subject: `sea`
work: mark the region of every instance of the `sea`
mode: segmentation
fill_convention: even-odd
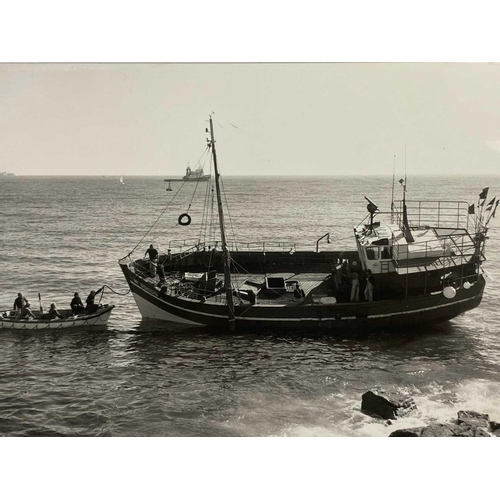
[[[0,310],[11,308],[19,291],[37,308],[39,293],[45,309],[53,302],[63,310],[77,291],[84,300],[89,292],[107,284],[101,302],[116,304],[106,328],[57,331],[24,331],[0,330],[0,436],[243,437],[331,437],[387,436],[396,429],[453,419],[460,409],[488,413],[491,419],[500,421],[500,213],[491,221],[484,268],[489,277],[481,306],[444,324],[405,331],[329,334],[323,331],[226,333],[197,327],[142,319],[117,262],[134,250],[132,258],[142,256],[151,243],[161,250],[171,247],[174,252],[198,238],[216,236],[201,225],[202,220],[215,220],[216,209],[206,185],[173,183],[169,192],[163,177],[119,176],[20,176],[0,179]],[[354,250],[353,227],[366,217],[366,196],[382,210],[390,210],[393,176],[311,177],[223,177],[223,200],[227,202],[226,221],[230,240],[246,245],[315,250]],[[407,179],[408,200],[444,200],[477,203],[480,191],[489,186],[488,201],[500,192],[500,177],[413,177]],[[394,392],[413,398],[418,409],[391,424],[361,413],[361,395],[369,390]],[[178,216],[187,212],[192,216],[191,226],[179,226]],[[395,197],[401,198],[401,186],[396,182]]]

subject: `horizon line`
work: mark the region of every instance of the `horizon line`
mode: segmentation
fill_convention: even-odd
[[[261,177],[392,177],[392,174],[356,173],[344,174],[340,173],[338,174],[255,174],[251,175],[247,174],[227,174],[222,177],[240,177],[244,178]],[[108,178],[117,177],[133,177],[137,178],[150,177],[160,177],[169,180],[164,174],[13,174],[4,177],[11,179],[18,177],[86,177]],[[500,173],[477,173],[473,174],[463,173],[440,174],[430,173],[415,173],[410,177],[477,177],[481,176],[500,177]],[[182,181],[182,174],[178,176],[173,176],[169,179],[174,180]],[[4,176],[0,176],[2,179]]]

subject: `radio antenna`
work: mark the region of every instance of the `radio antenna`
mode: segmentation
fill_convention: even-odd
[[[405,189],[406,191],[407,179],[407,163],[406,146],[406,142],[405,145]]]

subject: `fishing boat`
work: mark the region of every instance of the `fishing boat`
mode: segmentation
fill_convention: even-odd
[[[303,329],[349,330],[382,329],[447,321],[479,306],[486,284],[483,268],[488,226],[496,211],[495,198],[486,205],[487,187],[480,195],[477,205],[461,201],[406,200],[406,179],[400,181],[403,191],[402,200],[383,213],[372,200],[367,198],[367,216],[354,228],[353,249],[318,252],[318,245],[321,238],[330,237],[328,232],[318,240],[315,251],[301,251],[287,244],[274,249],[264,243],[260,249],[238,249],[227,239],[213,127],[210,116],[210,135],[207,146],[215,172],[214,179],[220,235],[219,241],[202,241],[176,252],[161,252],[154,262],[144,258],[132,258],[135,249],[118,262],[143,317],[189,324],[216,326],[230,331],[274,329],[282,330]],[[179,225],[189,225],[191,218],[187,212],[178,218]]]
[[[80,327],[88,327],[105,326],[115,305],[99,305],[94,313],[73,314],[72,309],[63,309],[58,311],[63,318],[48,319],[48,315],[38,311],[31,311],[36,318],[20,319],[15,319],[18,311],[8,310],[0,312],[0,329],[29,330],[56,330]]]

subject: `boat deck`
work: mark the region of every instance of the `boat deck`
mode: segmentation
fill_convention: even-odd
[[[233,293],[235,302],[250,303],[245,292],[252,291],[256,298],[256,304],[283,305],[297,305],[305,300],[309,302],[320,300],[328,295],[329,287],[327,280],[331,275],[330,273],[289,273],[251,274],[239,274],[231,276],[234,291]],[[181,295],[194,301],[200,301],[193,289],[193,285],[202,277],[203,273],[186,273],[184,280],[175,279],[175,276],[167,276],[165,283],[159,282],[157,278],[142,276],[142,279],[167,295]],[[266,278],[283,278],[288,287],[280,292],[265,289]],[[223,288],[205,298],[205,302],[226,304],[226,298]],[[295,283],[303,292],[305,298],[298,298],[294,295]],[[224,281],[224,275],[220,273],[217,276],[217,281]]]

